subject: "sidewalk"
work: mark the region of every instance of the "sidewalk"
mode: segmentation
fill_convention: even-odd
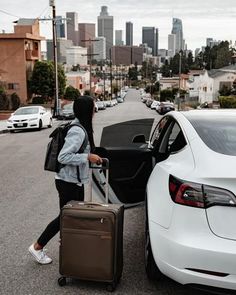
[[[9,130],[7,130],[7,121],[5,120],[0,120],[0,134],[3,133],[9,132]]]

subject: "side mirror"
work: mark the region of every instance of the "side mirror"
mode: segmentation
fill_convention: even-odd
[[[134,136],[132,142],[135,143],[146,143],[145,135],[141,134]]]

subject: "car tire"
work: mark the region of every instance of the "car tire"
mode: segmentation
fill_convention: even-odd
[[[51,128],[52,126],[52,118],[50,118],[50,122],[49,123],[48,128]]]
[[[146,213],[145,232],[145,267],[146,273],[148,278],[153,281],[157,281],[161,279],[163,275],[156,264],[154,259],[151,246],[149,230],[148,221],[147,209],[146,208]]]
[[[38,131],[39,130],[43,129],[42,128],[42,120],[40,118],[39,123]]]

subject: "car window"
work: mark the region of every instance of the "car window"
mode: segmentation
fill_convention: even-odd
[[[168,150],[170,153],[179,151],[180,150],[184,147],[187,143],[184,136],[182,131],[179,125],[175,122],[171,131],[168,142]]]
[[[17,110],[16,110],[14,114],[15,115],[22,115],[37,114],[39,112],[39,108],[21,108]]]
[[[182,149],[187,143],[184,136],[182,131],[180,127],[176,121],[172,121],[172,122],[168,127],[165,132],[161,141],[158,152],[161,154],[165,154],[167,158],[168,157],[170,153],[176,152]]]
[[[151,138],[150,143],[152,147],[156,147],[157,144],[160,138],[160,136],[166,125],[168,121],[168,117],[164,117],[164,118],[160,120],[153,132]]]

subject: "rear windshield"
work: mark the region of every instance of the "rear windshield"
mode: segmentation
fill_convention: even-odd
[[[211,149],[216,152],[227,155],[236,156],[236,117],[219,117],[217,118],[188,118],[204,143]]]

